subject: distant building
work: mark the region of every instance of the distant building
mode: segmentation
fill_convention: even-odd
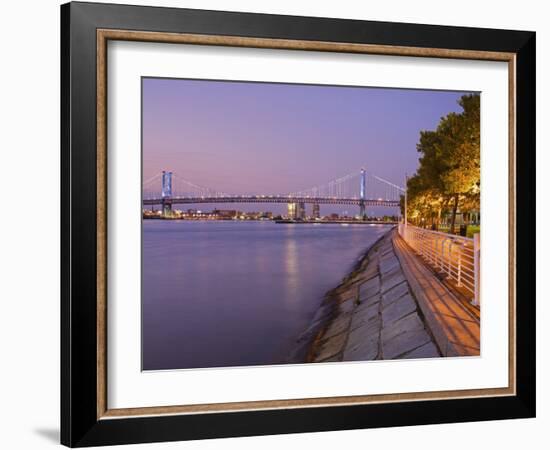
[[[299,203],[292,202],[294,203],[288,203],[287,206],[287,214],[289,219],[298,220],[303,220],[306,218],[306,214],[305,203],[303,202],[297,202]]]
[[[244,218],[247,220],[257,220],[261,217],[262,213],[260,212],[246,212],[248,213],[244,213]]]
[[[303,220],[306,219],[306,212],[305,203],[303,202],[299,202],[297,208],[297,217],[295,218]]]
[[[297,203],[288,203],[287,206],[287,214],[290,219],[296,219],[297,217]]]
[[[239,213],[235,210],[220,210],[214,209],[212,212],[213,215],[217,216],[217,218],[222,219],[231,219],[235,218],[238,214]]]
[[[315,219],[319,219],[320,217],[320,206],[318,203],[314,203],[313,206],[312,217]]]

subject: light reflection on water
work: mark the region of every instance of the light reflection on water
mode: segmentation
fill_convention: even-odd
[[[365,249],[388,230],[387,226],[354,225],[346,227],[338,225],[292,225],[269,222],[202,222],[145,220],[143,226],[143,305],[143,366],[144,370],[274,364],[284,362],[296,338],[307,326],[327,290],[337,285]]]

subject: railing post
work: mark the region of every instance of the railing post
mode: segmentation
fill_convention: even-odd
[[[441,249],[439,261],[439,266],[440,270],[444,271],[444,253],[445,239],[441,239]]]
[[[449,240],[449,244],[448,263],[448,277],[451,278],[452,276],[452,251],[453,241],[451,240]]]
[[[462,264],[462,257],[463,245],[465,245],[461,243],[459,244],[458,245],[458,259],[457,278],[457,286],[460,287],[462,286],[461,280]]]
[[[474,241],[474,298],[472,304],[476,305],[480,305],[480,235],[481,234],[477,233],[473,235]]]
[[[414,237],[415,235],[415,240],[417,243],[417,250],[419,254],[423,257],[424,257],[424,248],[425,240],[423,235],[416,230],[415,229]]]

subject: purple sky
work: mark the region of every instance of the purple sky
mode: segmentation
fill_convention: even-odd
[[[319,185],[364,167],[369,172],[403,186],[404,173],[413,174],[419,162],[416,147],[420,130],[434,129],[441,117],[452,111],[461,111],[457,101],[463,92],[300,85],[286,84],[143,78],[143,179],[147,180],[163,170],[172,171],[189,181],[224,192],[239,194],[254,193],[275,194],[292,192]],[[258,210],[258,205],[251,205],[251,209]]]

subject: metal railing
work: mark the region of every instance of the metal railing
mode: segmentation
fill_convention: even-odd
[[[453,280],[457,287],[461,288],[470,296],[474,305],[479,305],[480,244],[479,234],[475,234],[473,239],[420,228],[401,223],[398,229],[400,234],[410,247],[418,253],[432,268],[445,275],[449,279]]]

